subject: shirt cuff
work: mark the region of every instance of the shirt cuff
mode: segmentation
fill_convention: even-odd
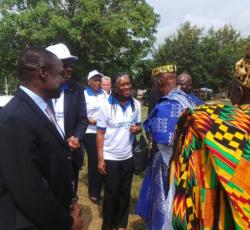
[[[100,130],[105,131],[106,129],[106,127],[103,127],[97,126],[97,130]]]

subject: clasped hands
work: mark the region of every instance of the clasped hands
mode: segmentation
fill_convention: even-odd
[[[80,148],[80,142],[79,138],[72,136],[71,137],[67,139],[67,142],[69,146],[72,151],[77,149]]]

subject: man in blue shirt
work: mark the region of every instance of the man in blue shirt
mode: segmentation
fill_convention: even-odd
[[[192,93],[192,78],[190,74],[183,72],[177,78],[177,83],[180,89],[183,91],[192,98],[193,101],[196,105],[197,106],[204,104],[204,102],[199,98]]]
[[[148,116],[144,124],[144,128],[147,135],[152,142],[153,150],[154,153],[150,161],[145,174],[137,204],[136,205],[135,213],[141,216],[144,220],[149,230],[164,230],[166,229],[171,230],[171,221],[168,217],[170,212],[171,207],[168,206],[167,195],[167,188],[169,181],[168,172],[170,160],[172,156],[173,138],[177,121],[182,111],[188,108],[193,108],[196,106],[191,97],[177,87],[176,70],[176,65],[166,65],[164,66],[160,66],[153,69],[152,74],[154,81],[155,92],[157,92],[160,98]]]

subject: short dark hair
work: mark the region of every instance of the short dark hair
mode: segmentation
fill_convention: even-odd
[[[39,67],[43,66],[46,68],[52,68],[53,63],[50,61],[52,60],[56,57],[54,54],[44,49],[40,48],[32,47],[33,48],[28,48],[24,49],[20,57],[19,62],[19,76],[20,80],[26,80],[31,77],[31,72],[35,70]]]

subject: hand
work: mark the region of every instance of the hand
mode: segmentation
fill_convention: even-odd
[[[96,125],[96,119],[92,118],[88,118],[89,124],[92,125]]]
[[[69,146],[71,149],[71,150],[75,150],[79,148],[80,148],[80,143],[79,138],[72,136],[71,137],[67,139],[67,142]]]
[[[141,132],[141,127],[138,125],[133,125],[130,127],[130,131],[132,134],[136,134],[140,132]]]
[[[147,138],[149,142],[152,142],[152,138],[151,134],[147,132],[146,135]]]
[[[83,220],[81,211],[80,207],[78,203],[74,202],[72,205],[71,210],[71,215],[73,219],[73,221],[72,230],[82,230],[83,228],[84,221]]]
[[[106,175],[107,174],[106,169],[105,162],[102,158],[101,160],[98,160],[98,169],[100,174],[102,175]]]

